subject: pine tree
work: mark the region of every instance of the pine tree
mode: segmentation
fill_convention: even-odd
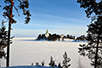
[[[99,2],[98,2],[95,0],[77,0],[78,3],[80,3],[80,7],[87,9],[85,11],[87,15],[88,19],[90,17],[92,17],[92,21],[90,25],[88,25],[88,29],[87,34],[88,32],[87,37],[88,45],[83,44],[85,45],[80,45],[81,48],[79,48],[79,52],[80,54],[85,56],[86,55],[87,55],[89,59],[90,59],[92,63],[90,64],[94,66],[94,68],[102,68],[102,56],[101,58],[102,54],[102,38],[101,40],[102,36],[102,0]],[[93,12],[94,14],[95,12],[95,16],[93,17],[91,16]]]
[[[42,66],[44,66],[45,62],[44,64],[44,59],[41,63]]]
[[[88,45],[80,45],[81,48],[79,48],[79,52],[80,54],[85,56],[86,55],[87,55],[89,59],[90,59],[92,63],[91,64],[93,67],[96,63],[97,68],[102,67],[102,21],[101,23],[102,18],[100,18],[100,15],[97,20],[98,21],[95,21],[89,25],[88,24],[88,29],[87,33],[88,33],[87,37]]]
[[[29,10],[26,9],[30,6],[29,5],[28,0],[15,0],[17,1],[9,0],[4,0],[5,4],[5,6],[3,8],[4,12],[3,13],[3,17],[9,20],[8,34],[8,38],[7,49],[7,59],[6,66],[9,67],[9,58],[10,44],[10,38],[11,28],[11,24],[16,23],[16,20],[12,18],[14,17],[13,12],[13,7],[15,9],[18,14],[19,17],[20,15],[18,11],[18,9],[15,5],[17,4],[14,4],[18,2],[19,4],[19,6],[18,7],[23,10],[23,15],[27,16],[25,18],[25,22],[27,25],[30,19],[31,14],[30,14]]]
[[[4,56],[5,60],[7,56],[6,55],[4,48],[7,47],[8,36],[7,32],[8,33],[8,31],[6,31],[6,29],[4,25],[5,21],[3,19],[2,21],[2,25],[0,29],[0,58],[1,60]],[[11,36],[10,41],[10,45],[12,42],[13,36],[12,38]]]
[[[65,51],[65,54],[63,56],[64,59],[62,63],[64,65],[61,67],[66,68],[67,68],[72,65],[67,63],[69,63],[71,59],[67,57],[67,53]]]
[[[61,63],[59,63],[58,66],[58,68],[62,68]]]
[[[49,65],[53,67],[55,65],[55,61],[54,61],[52,56],[51,56]]]

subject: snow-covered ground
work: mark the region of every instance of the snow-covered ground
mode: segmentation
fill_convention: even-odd
[[[80,58],[81,63],[81,65],[82,63],[85,68],[93,68],[90,65],[90,61],[87,57],[83,57],[78,54],[78,45],[81,44],[86,43],[84,42],[70,42],[73,40],[57,41],[35,41],[34,38],[14,38],[13,41],[12,45],[11,43],[10,54],[10,66],[28,66],[32,64],[33,62],[35,66],[36,61],[37,63],[38,61],[40,65],[41,63],[44,59],[45,65],[45,66],[49,66],[48,65],[50,61],[50,57],[52,56],[55,61],[56,64],[61,63],[62,63],[63,59],[63,55],[66,50],[67,53],[69,58],[70,57],[71,59],[70,64],[71,64],[70,68],[77,68],[79,63],[78,64]],[[5,67],[5,60],[3,59],[2,58],[1,63],[2,67]]]

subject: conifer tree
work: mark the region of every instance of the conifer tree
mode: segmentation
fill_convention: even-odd
[[[98,21],[95,21],[89,25],[88,24],[88,29],[87,34],[88,32],[87,37],[88,45],[83,44],[85,45],[80,45],[81,48],[79,48],[79,52],[80,54],[85,56],[86,55],[87,55],[89,59],[90,59],[92,63],[91,64],[93,67],[96,63],[96,68],[102,67],[102,21],[101,23],[102,18],[100,18],[100,15],[97,20]]]
[[[27,16],[25,18],[25,22],[27,25],[30,19],[31,14],[30,13],[28,9],[27,9],[29,6],[28,0],[14,0],[16,1],[10,0],[4,0],[5,4],[4,8],[3,6],[4,13],[3,11],[3,16],[4,18],[9,20],[8,34],[8,38],[7,49],[7,59],[6,66],[9,67],[9,57],[10,43],[10,36],[11,28],[11,24],[16,23],[16,20],[12,17],[14,17],[13,11],[13,7],[15,9],[18,14],[19,17],[20,15],[18,11],[18,8],[17,8],[15,3],[19,2],[17,3],[19,3],[18,7],[23,10],[23,15]]]
[[[52,56],[51,56],[49,65],[53,67],[55,65],[55,61],[54,61]]]
[[[80,3],[80,7],[87,9],[85,11],[86,13],[88,18],[91,17],[92,17],[92,21],[90,25],[88,25],[88,29],[87,34],[88,32],[87,37],[88,45],[83,44],[85,45],[80,45],[81,48],[79,48],[79,52],[80,54],[85,56],[86,55],[87,55],[89,59],[90,59],[92,63],[90,64],[94,66],[94,68],[102,68],[102,56],[101,58],[102,54],[102,0],[98,2],[96,1],[98,0],[77,0],[78,3]],[[90,16],[92,15],[93,12],[95,15],[94,17]]]
[[[62,63],[63,64],[62,68],[67,68],[72,65],[67,63],[69,63],[71,59],[67,57],[67,53],[65,52],[63,56],[64,59]]]
[[[44,63],[44,59],[41,63],[42,66],[44,66],[45,62]]]
[[[0,59],[2,59],[4,57],[6,60],[6,54],[4,49],[7,45],[8,33],[7,35],[8,31],[7,33],[6,29],[4,25],[5,21],[3,19],[2,21],[2,25],[0,29]],[[10,45],[12,42],[12,38],[14,37],[11,37],[10,40]]]
[[[58,66],[58,68],[62,68],[61,63],[59,63]]]

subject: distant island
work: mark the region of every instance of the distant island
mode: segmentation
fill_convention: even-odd
[[[80,35],[82,36],[77,37],[67,34],[67,36],[65,36],[62,34],[63,35],[55,34],[50,34],[48,31],[48,29],[46,29],[46,33],[44,34],[39,34],[36,40],[41,40],[54,41],[58,40],[58,41],[62,40],[63,42],[65,38],[68,39],[72,39],[76,41],[82,41],[86,40],[87,36],[86,38],[85,35]]]

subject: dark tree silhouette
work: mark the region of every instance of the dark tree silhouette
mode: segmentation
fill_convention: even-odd
[[[4,21],[2,21],[2,27],[0,29],[0,59],[3,57],[5,57],[5,53],[4,49],[7,45],[7,33],[6,29],[4,25]]]
[[[71,39],[75,39],[75,36],[74,36],[67,34],[66,38]]]
[[[55,65],[55,61],[54,61],[52,56],[51,56],[49,65],[53,67]]]
[[[102,67],[102,24],[101,20],[102,20],[100,17],[100,15],[97,20],[98,21],[95,21],[89,25],[88,24],[88,29],[87,33],[88,33],[86,41],[87,40],[88,41],[88,45],[83,44],[85,45],[80,45],[81,48],[79,48],[79,52],[80,54],[85,56],[86,55],[87,55],[89,59],[90,59],[92,63],[91,64],[92,66],[96,64],[96,66],[94,67],[98,68]],[[88,52],[85,52],[86,51]]]
[[[7,61],[6,66],[9,67],[9,57],[10,43],[10,36],[11,28],[11,24],[16,23],[16,20],[13,19],[14,15],[13,16],[13,11],[12,11],[14,7],[15,9],[18,14],[19,17],[20,15],[20,13],[19,15],[18,10],[16,6],[15,7],[15,3],[18,2],[19,4],[19,6],[18,7],[23,10],[23,14],[27,17],[25,17],[25,22],[27,25],[30,19],[31,14],[28,12],[30,11],[26,9],[30,6],[29,5],[28,0],[15,0],[17,1],[15,2],[16,1],[10,0],[4,0],[5,4],[5,6],[3,8],[4,12],[3,13],[3,17],[9,20],[8,34],[8,38],[7,49]]]
[[[6,54],[4,49],[7,45],[8,34],[7,33],[6,29],[4,25],[5,21],[2,20],[2,25],[0,29],[0,58],[1,60],[3,56],[6,60]],[[10,40],[10,45],[12,42],[12,38],[14,37],[11,37]]]
[[[102,1],[101,1],[97,3],[97,1],[95,0],[77,0],[78,3],[80,3],[80,7],[83,8],[87,9],[85,11],[87,15],[88,19],[90,17],[92,13],[95,13],[95,15],[101,15],[102,13]]]
[[[69,58],[68,57],[66,51],[63,56],[64,59],[62,63],[63,64],[62,68],[68,68],[68,67],[72,65],[70,64],[69,63],[71,59]]]
[[[45,62],[44,63],[44,59],[41,63],[42,66],[44,66]]]
[[[62,68],[61,63],[59,63],[58,66],[58,68]]]
[[[49,37],[46,37],[45,34],[39,34],[36,40],[42,40],[42,39],[50,41],[56,41],[56,40],[60,41],[60,37],[61,39],[60,35],[56,34],[52,34],[52,36],[49,32]]]
[[[85,41],[86,39],[85,35],[82,35],[78,37],[74,40],[77,41],[77,40],[80,41]]]
[[[102,54],[102,0],[99,1],[101,2],[97,2],[96,0],[77,0],[78,3],[80,3],[80,7],[87,9],[85,11],[87,15],[88,18],[91,17],[92,13],[95,13],[95,15],[96,16],[92,17],[92,21],[90,25],[88,25],[88,29],[87,33],[88,33],[87,37],[88,45],[80,45],[81,48],[79,48],[79,52],[80,54],[85,56],[86,54],[91,61],[92,61],[91,65],[94,65],[94,68],[102,68],[102,56],[101,58]],[[86,51],[88,52],[85,52]]]

